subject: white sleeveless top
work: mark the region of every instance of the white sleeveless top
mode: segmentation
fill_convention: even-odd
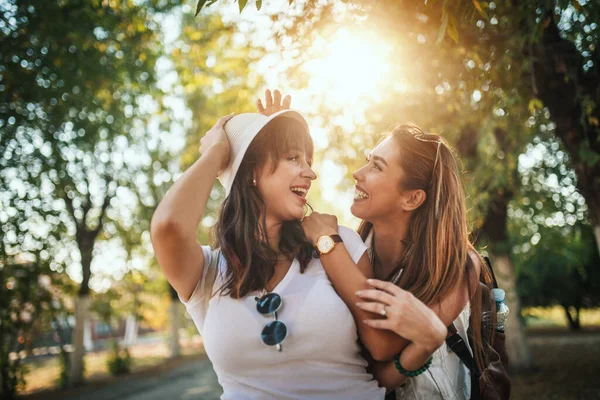
[[[260,339],[261,330],[274,318],[257,313],[255,297],[259,292],[253,292],[241,299],[215,295],[208,303],[204,300],[201,288],[206,275],[202,277],[188,302],[183,302],[203,338],[206,352],[212,363],[223,391],[222,399],[384,399],[385,392],[366,370],[367,363],[360,355],[356,325],[348,308],[336,293],[327,277],[319,259],[313,259],[308,265],[304,273],[300,273],[299,262],[295,259],[285,277],[273,290],[281,296],[283,305],[278,314],[278,320],[283,321],[289,330],[281,352],[263,344]],[[339,233],[353,260],[357,262],[367,249],[355,231],[339,226]],[[213,292],[222,286],[226,264],[224,258],[220,257],[217,277],[213,288]],[[206,266],[210,265],[219,252],[203,245]]]
[[[406,380],[404,384],[395,390],[397,399],[410,400],[416,399],[431,400],[465,400],[470,399],[471,389],[470,371],[453,351],[445,343],[432,354],[433,360],[431,366],[421,375]],[[469,326],[470,311],[470,301],[469,301],[454,321],[454,325],[471,353],[473,352],[467,339],[467,330]],[[373,260],[372,244],[374,231],[372,229],[365,241],[370,259]],[[397,280],[397,276],[392,280]]]

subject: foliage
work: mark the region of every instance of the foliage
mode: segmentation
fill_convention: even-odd
[[[23,262],[10,264],[0,264],[0,382],[0,397],[9,399],[15,397],[18,391],[23,388],[26,369],[19,356],[12,358],[11,353],[15,354],[22,350],[27,339],[44,313],[50,311],[53,306],[53,295],[49,277],[41,266],[30,262]]]
[[[535,143],[529,146],[523,157],[532,165],[522,171],[522,188],[509,208],[511,240],[516,268],[518,272],[518,291],[525,306],[542,306],[561,305],[572,329],[580,328],[579,309],[598,306],[600,300],[600,275],[596,269],[600,262],[592,228],[586,221],[587,206],[581,194],[575,190],[576,177],[574,171],[568,167],[571,161],[567,153],[561,148],[560,143],[553,139],[542,141],[536,138]]]
[[[209,15],[195,20],[192,14],[183,14],[182,19],[182,32],[173,45],[171,56],[179,78],[179,88],[182,92],[184,102],[190,112],[186,117],[185,126],[187,130],[184,147],[180,161],[182,170],[186,169],[196,161],[199,155],[198,150],[200,139],[220,117],[230,113],[255,112],[256,89],[262,84],[262,79],[255,71],[255,65],[265,53],[260,47],[256,47],[234,26],[225,24],[215,15]],[[216,220],[217,212],[224,196],[219,184],[216,184],[209,200],[203,220],[198,232],[201,243],[208,243],[209,231]]]
[[[116,341],[112,341],[112,348],[110,356],[107,359],[107,366],[108,370],[111,375],[121,375],[129,373],[131,370],[132,363],[132,359],[127,348],[121,348]]]
[[[569,227],[565,229],[544,229],[539,232],[541,237],[539,242],[519,260],[520,273],[518,283],[519,293],[524,304],[528,306],[549,306],[557,304],[562,306],[572,329],[580,329],[579,316],[579,309],[597,307],[600,303],[600,275],[597,270],[600,260],[594,241],[593,233],[590,227],[580,224],[574,228]],[[571,314],[571,307],[575,308],[575,315]]]
[[[155,65],[162,52],[160,27],[154,18],[178,5],[176,1],[161,2],[149,1],[127,2],[69,0],[40,2],[8,1],[1,4],[0,117],[0,174],[3,208],[0,219],[11,222],[3,226],[3,249],[8,257],[23,256],[48,262],[52,270],[63,272],[65,264],[81,265],[80,295],[88,294],[94,245],[101,232],[105,238],[116,235],[118,226],[127,229],[129,221],[126,210],[144,188],[142,171],[149,166],[149,157],[144,157],[147,137],[146,123],[161,104],[161,94],[156,87]]]

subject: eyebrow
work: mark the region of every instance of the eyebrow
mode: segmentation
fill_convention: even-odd
[[[371,158],[382,163],[386,166],[388,165],[385,159],[379,156],[375,155],[371,155],[370,158]]]

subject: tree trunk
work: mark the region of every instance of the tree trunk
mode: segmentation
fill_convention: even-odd
[[[505,303],[509,308],[509,313],[508,318],[505,324],[506,340],[506,345],[510,367],[519,370],[527,369],[531,367],[531,357],[526,339],[526,335],[520,319],[520,301],[516,291],[516,281],[512,262],[508,254],[501,254],[490,254],[496,276],[498,280],[498,284],[506,293]]]
[[[600,224],[594,226],[594,234],[596,239],[596,243],[598,248],[598,252],[600,253]]]
[[[84,334],[85,324],[88,317],[89,305],[89,295],[80,295],[76,298],[75,309],[76,326],[73,335],[73,345],[74,349],[71,355],[70,385],[73,386],[80,385],[83,381],[83,375],[84,367],[83,363],[84,349]]]
[[[179,339],[179,333],[181,318],[181,306],[176,292],[169,284],[169,291],[171,302],[169,309],[169,324],[170,328],[169,343],[170,357],[173,358],[179,357],[181,353]]]
[[[578,307],[574,307],[575,309],[575,313],[574,317],[571,313],[570,307],[563,304],[563,308],[569,324],[570,329],[574,331],[579,331],[581,328],[579,314],[579,309]]]
[[[489,248],[490,256],[499,287],[506,291],[505,303],[509,308],[508,318],[505,324],[506,344],[510,367],[515,370],[525,370],[530,368],[532,363],[525,332],[520,319],[520,301],[516,289],[516,278],[509,252],[507,224],[508,220],[508,205],[513,195],[509,190],[505,189],[504,191],[495,193],[490,201],[485,219],[481,229],[489,241]]]
[[[124,347],[128,348],[136,344],[137,338],[139,325],[135,315],[130,313],[126,321],[126,326],[124,338]]]
[[[169,343],[170,357],[173,358],[179,357],[181,353],[180,351],[179,334],[181,316],[180,313],[180,305],[176,302],[172,300],[169,309],[169,318],[170,328]]]

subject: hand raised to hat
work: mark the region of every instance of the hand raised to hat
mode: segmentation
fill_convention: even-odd
[[[283,99],[280,90],[274,90],[272,97],[271,91],[268,88],[265,92],[265,106],[259,98],[256,103],[258,112],[264,115],[269,116],[275,113],[286,109],[290,109],[291,103],[291,95],[286,95]]]
[[[227,166],[229,161],[230,145],[224,127],[226,122],[233,117],[233,113],[219,119],[216,123],[204,136],[200,141],[199,151],[204,156],[208,154],[214,154],[218,157],[220,165],[219,169],[219,173],[223,171]]]

